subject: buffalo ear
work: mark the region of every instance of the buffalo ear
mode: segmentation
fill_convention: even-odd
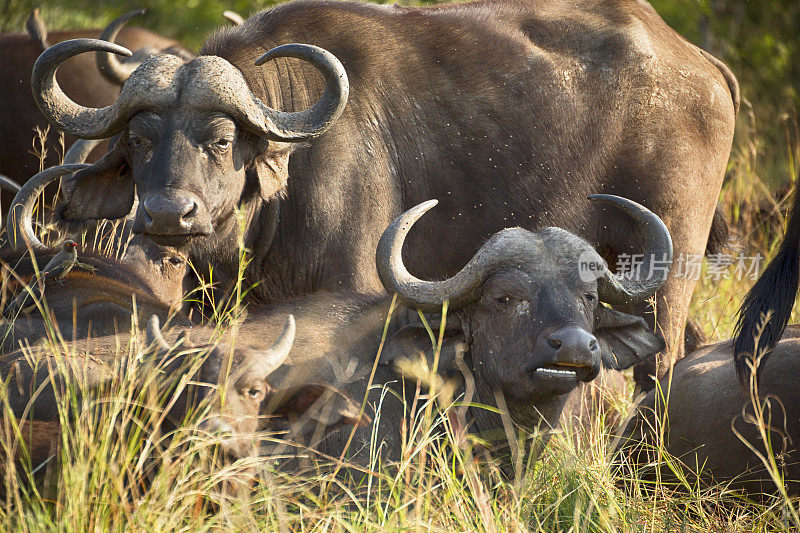
[[[295,433],[309,439],[315,434],[321,435],[344,426],[356,426],[363,427],[371,423],[371,418],[361,411],[360,405],[344,392],[328,384],[307,384],[271,393],[264,401],[264,414],[271,415],[267,423],[282,425],[288,423]]]
[[[118,219],[127,216],[133,207],[135,192],[133,176],[121,150],[115,145],[108,153],[91,166],[76,173],[64,182],[65,199],[60,216],[67,221],[79,221],[93,219]]]
[[[284,190],[288,181],[288,167],[289,157],[296,146],[292,144],[271,142],[263,152],[253,158],[246,171],[247,179],[257,181],[260,196],[266,203]]]
[[[603,365],[616,370],[625,369],[648,357],[657,353],[665,348],[666,344],[661,337],[649,329],[643,318],[631,315],[617,311],[600,304],[595,311],[595,323],[593,332],[601,346]]]
[[[435,351],[435,346],[423,324],[419,323],[407,326],[401,329],[392,336],[385,345],[380,360],[380,364],[391,365],[402,359],[414,360],[421,353],[427,360],[429,365],[433,366]],[[438,373],[446,373],[455,370],[456,353],[459,346],[465,343],[465,337],[458,321],[454,316],[446,325],[437,369]],[[440,326],[438,321],[429,321],[433,334],[438,335]]]

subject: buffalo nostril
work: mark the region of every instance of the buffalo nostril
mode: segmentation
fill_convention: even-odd
[[[560,349],[562,345],[562,341],[556,338],[551,337],[547,339],[548,344],[553,348],[556,349]]]
[[[592,339],[589,344],[589,349],[592,351],[596,351],[599,347],[598,343],[596,339]]]
[[[197,202],[193,200],[192,199],[190,209],[181,217],[184,218],[190,218],[196,215],[197,211]]]

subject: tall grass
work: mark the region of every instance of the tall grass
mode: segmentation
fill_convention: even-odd
[[[379,460],[376,448],[366,468],[335,458],[318,458],[320,463],[300,473],[280,470],[280,458],[271,455],[222,463],[216,451],[222,437],[204,432],[200,425],[210,406],[201,404],[176,431],[163,435],[161,423],[165,410],[187,384],[184,378],[164,393],[158,384],[164,381],[162,369],[146,364],[144,341],[136,330],[118,340],[117,356],[137,362],[123,371],[118,367],[119,379],[97,394],[79,395],[81,375],[57,397],[58,423],[38,429],[15,419],[9,410],[7,382],[0,385],[0,451],[6,458],[0,482],[0,528],[7,530],[190,530],[220,528],[237,530],[304,531],[422,530],[434,531],[776,531],[797,526],[796,501],[785,495],[759,502],[748,501],[723,486],[708,488],[694,481],[688,470],[658,442],[654,451],[662,463],[669,463],[678,482],[655,481],[634,471],[622,473],[612,466],[613,421],[630,407],[629,398],[616,398],[617,408],[574,427],[569,424],[554,434],[537,462],[526,456],[524,443],[517,442],[521,457],[518,479],[508,479],[483,451],[482,442],[464,431],[463,416],[470,392],[460,396],[430,368],[410,363],[400,370],[422,381],[418,394],[406,406],[406,427],[400,462],[390,464]],[[211,314],[226,328],[237,322],[245,289],[241,285],[245,273],[240,269],[238,284]],[[55,369],[63,366],[76,349],[53,334],[40,351],[52,355]],[[45,461],[34,461],[26,444],[33,435],[51,435]],[[363,474],[357,482],[335,474],[340,465]],[[251,436],[274,444],[283,442],[284,435],[265,433]],[[246,264],[248,250],[240,246],[242,265]],[[441,339],[443,330],[429,331],[435,340]],[[205,354],[199,352],[193,364],[200,364]],[[206,284],[200,291],[214,291]],[[509,440],[517,439],[512,428]]]

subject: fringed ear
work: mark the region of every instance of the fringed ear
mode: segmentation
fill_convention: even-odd
[[[649,329],[646,323],[641,317],[630,315],[614,310],[603,305],[599,305],[595,312],[595,321],[594,334],[602,347],[602,358],[604,366],[617,370],[626,369],[644,359],[657,353],[665,348],[666,344],[661,337]]]
[[[246,171],[247,179],[257,181],[260,197],[267,202],[283,191],[288,181],[288,164],[290,156],[297,144],[270,142],[263,152],[253,157]]]
[[[119,143],[116,141],[108,153],[91,166],[64,180],[63,185],[66,199],[61,210],[61,217],[66,221],[79,221],[97,219],[118,219],[127,216],[133,207],[135,192],[134,180]]]

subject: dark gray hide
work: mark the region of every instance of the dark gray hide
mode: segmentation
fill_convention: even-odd
[[[506,229],[490,238],[457,276],[440,282],[410,281],[401,262],[397,262],[404,238],[414,221],[434,205],[429,202],[412,209],[392,223],[382,237],[377,256],[378,268],[389,291],[397,291],[400,300],[414,307],[423,307],[436,333],[443,317],[434,310],[446,301],[450,302],[438,371],[445,376],[465,373],[464,383],[474,383],[472,402],[506,407],[514,423],[527,431],[555,428],[568,395],[581,383],[593,380],[602,366],[614,369],[626,368],[663,348],[664,342],[648,329],[643,319],[610,309],[598,301],[606,283],[603,271],[588,279],[579,275],[579,263],[586,261],[604,265],[589,243],[559,228],[545,228],[533,233],[519,228]],[[275,376],[282,387],[291,387],[295,382],[320,381],[333,383],[357,399],[364,397],[383,332],[390,299],[350,294],[321,294],[252,310],[240,333],[246,338],[272,334],[279,325],[276,317],[291,311],[298,319],[298,332],[294,352]],[[407,381],[405,387],[393,366],[401,359],[424,355],[430,365],[434,358],[430,335],[403,305],[393,316],[368,401],[368,413],[375,421],[372,426],[358,430],[350,454],[365,462],[372,431],[377,431],[384,455],[397,459],[400,451],[404,408],[399,399],[405,397],[410,408],[417,384]],[[470,409],[469,427],[493,441],[505,440],[501,418],[485,409]],[[341,432],[316,445],[325,453],[336,456],[341,453],[348,434]],[[661,224],[650,213],[652,226]]]

